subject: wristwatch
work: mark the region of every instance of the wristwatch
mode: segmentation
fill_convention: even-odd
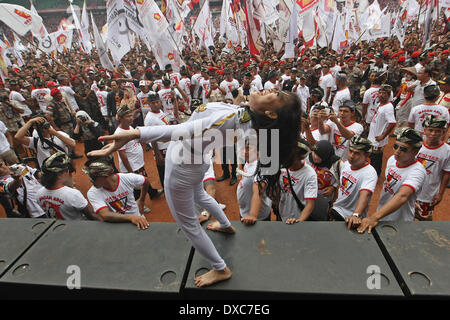
[[[356,213],[353,213],[352,216],[354,216],[358,218],[361,218],[360,214]]]

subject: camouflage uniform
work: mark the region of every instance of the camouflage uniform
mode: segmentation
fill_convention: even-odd
[[[434,60],[430,62],[429,67],[431,67],[431,69],[438,71],[439,75],[437,75],[436,79],[440,79],[446,75],[448,75],[450,72],[450,64],[447,59],[443,64],[442,62],[439,58],[435,58]]]
[[[343,71],[347,74],[347,85],[350,91],[351,97],[354,102],[359,102],[361,99],[360,95],[360,91],[363,73],[362,72],[358,67],[354,67],[351,71],[349,67],[345,67]]]
[[[389,65],[387,73],[387,79],[386,83],[392,86],[394,97],[398,91],[401,84],[402,74],[401,76],[400,70],[401,66],[397,65],[396,66],[392,65]]]
[[[8,103],[4,102],[0,102],[0,120],[4,123],[8,130],[9,131],[14,135],[24,123],[22,116],[11,107]],[[15,101],[10,101],[11,104],[15,103]],[[20,122],[20,126],[19,128],[19,124]]]
[[[66,103],[62,101],[58,102],[53,99],[49,104],[47,108],[47,112],[51,115],[56,126],[60,128],[63,132],[67,133],[71,137],[73,137],[73,130],[74,130],[72,110]]]

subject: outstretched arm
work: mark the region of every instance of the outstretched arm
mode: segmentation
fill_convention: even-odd
[[[128,142],[135,139],[139,139],[140,142],[147,143],[154,141],[174,141],[184,139],[189,139],[201,136],[207,129],[214,128],[223,130],[235,128],[236,122],[231,120],[237,115],[234,111],[227,114],[223,113],[192,121],[188,121],[179,125],[162,126],[140,127],[136,129],[107,136],[103,136],[99,138],[100,141],[113,142],[102,149],[90,152],[87,156],[106,156],[118,150]]]

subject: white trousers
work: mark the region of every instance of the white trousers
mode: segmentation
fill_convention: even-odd
[[[168,148],[165,167],[165,179],[164,184],[165,196],[170,210],[176,222],[188,239],[194,248],[210,263],[213,269],[218,270],[223,270],[227,266],[218,253],[211,240],[201,226],[194,208],[194,202],[209,212],[220,224],[224,229],[232,225],[215,199],[208,195],[203,186],[203,178],[209,166],[208,164],[200,165],[194,165],[174,164],[170,158],[172,142]]]

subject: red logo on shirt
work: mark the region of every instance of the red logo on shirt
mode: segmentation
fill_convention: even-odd
[[[388,172],[384,185],[384,188],[385,192],[388,192],[392,194],[396,193],[393,190],[394,186],[397,184],[398,180],[395,176],[397,174],[393,174],[390,172]]]
[[[128,197],[124,197],[117,200],[109,202],[108,203],[117,213],[124,214],[129,210],[131,209],[131,206],[127,205]]]

